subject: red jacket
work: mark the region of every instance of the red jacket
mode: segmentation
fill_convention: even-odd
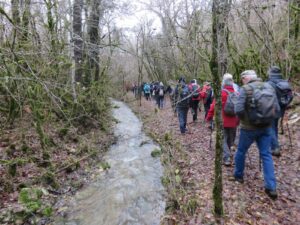
[[[197,90],[198,94],[199,92],[198,97],[192,97],[192,100],[200,100],[201,98],[201,89],[199,85],[198,84],[190,83],[192,84],[188,84],[190,85],[188,86],[191,93],[193,90],[193,85],[196,85],[198,89]]]
[[[224,112],[224,107],[227,100],[228,95],[226,91],[222,90],[221,96],[222,98],[222,113],[223,123],[223,127],[228,128],[233,128],[238,126],[239,120],[237,116],[227,116]],[[209,111],[207,115],[206,120],[208,121],[212,120],[214,116],[215,100],[214,100],[210,107]],[[234,90],[232,86],[224,86],[224,89],[228,90],[230,92],[234,92]]]

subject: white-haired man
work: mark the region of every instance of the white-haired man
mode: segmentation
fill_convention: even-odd
[[[252,70],[246,70],[241,74],[241,78],[244,85],[242,86],[237,103],[235,106],[235,111],[237,115],[240,119],[240,124],[241,128],[240,133],[239,142],[237,151],[235,155],[235,160],[234,179],[239,182],[243,183],[244,170],[245,164],[245,157],[248,150],[251,145],[255,140],[259,149],[260,156],[262,160],[263,166],[264,181],[265,187],[265,191],[268,196],[273,199],[277,199],[276,184],[276,180],[274,172],[274,168],[272,156],[270,152],[271,136],[272,132],[271,127],[271,123],[259,124],[261,125],[254,124],[250,117],[252,117],[251,113],[253,113],[250,108],[253,100],[253,94],[256,88],[269,88],[270,93],[274,94],[277,102],[275,90],[268,84],[261,81],[257,76],[256,72]]]

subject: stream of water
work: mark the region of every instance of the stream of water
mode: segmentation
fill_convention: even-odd
[[[114,133],[118,138],[118,142],[110,148],[104,159],[112,168],[102,173],[96,181],[75,195],[73,204],[66,221],[57,224],[74,225],[132,225],[136,224],[141,225],[153,225],[160,224],[160,219],[164,212],[165,205],[164,196],[164,189],[161,183],[161,178],[163,171],[159,158],[152,158],[151,153],[154,149],[159,147],[153,143],[151,139],[144,134],[142,130],[142,123],[130,109],[130,108],[123,103],[118,101],[113,101],[114,107],[113,112],[113,116],[119,121],[114,128]]]

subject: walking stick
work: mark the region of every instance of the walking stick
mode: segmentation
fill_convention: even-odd
[[[284,116],[282,116],[280,121],[281,131],[281,135],[285,135],[284,134],[283,124]]]
[[[288,133],[290,145],[290,150],[294,149],[293,148],[291,135],[288,122],[286,123],[287,127]]]

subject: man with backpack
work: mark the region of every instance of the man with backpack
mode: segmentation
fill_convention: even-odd
[[[189,106],[190,98],[190,94],[188,86],[185,82],[185,80],[182,76],[178,81],[178,83],[175,89],[175,94],[176,110],[178,115],[179,123],[180,130],[181,134],[185,134],[187,130],[186,126],[187,122],[187,118]]]
[[[163,84],[164,83],[160,82],[158,88],[158,94],[157,92],[158,98],[158,108],[161,109],[163,108],[164,102],[165,89]]]
[[[150,91],[151,93],[150,84],[149,83],[145,83],[143,88],[145,97],[147,101],[150,100]]]
[[[269,79],[268,82],[276,91],[276,93],[280,108],[280,117],[283,119],[285,111],[287,107],[291,102],[293,98],[293,95],[291,87],[288,81],[283,79],[280,68],[276,66],[271,66],[268,72]],[[271,151],[272,155],[279,157],[281,155],[280,150],[280,148],[278,138],[278,126],[279,118],[277,118],[273,120],[272,125],[272,132],[271,147]]]
[[[201,97],[201,89],[199,85],[197,83],[196,79],[192,79],[189,85],[189,90],[192,94],[190,103],[191,111],[191,112],[193,116],[193,121],[195,122],[197,120],[197,116],[199,104]]]
[[[223,130],[224,135],[223,140],[223,161],[225,166],[229,166],[231,165],[230,152],[231,147],[233,146],[236,134],[236,130],[238,125],[239,120],[238,119],[234,112],[234,103],[236,102],[238,95],[235,91],[233,86],[233,82],[232,78],[229,78],[225,77],[225,81],[223,77],[223,87],[221,95],[222,103],[222,108]],[[215,103],[215,100],[214,100],[207,115],[206,119],[209,123],[213,118],[214,114]]]
[[[269,150],[270,148],[272,131],[271,126],[273,119],[278,118],[279,116],[279,107],[278,102],[274,88],[269,84],[258,79],[257,74],[252,70],[246,70],[241,75],[242,82],[244,84],[240,90],[239,96],[235,108],[235,112],[240,119],[240,135],[238,147],[235,157],[235,162],[234,177],[235,181],[242,183],[244,182],[244,171],[246,154],[249,148],[254,141],[256,142],[259,150],[259,154],[263,164],[263,168],[265,192],[270,198],[275,199],[277,198],[276,181],[272,156]]]

